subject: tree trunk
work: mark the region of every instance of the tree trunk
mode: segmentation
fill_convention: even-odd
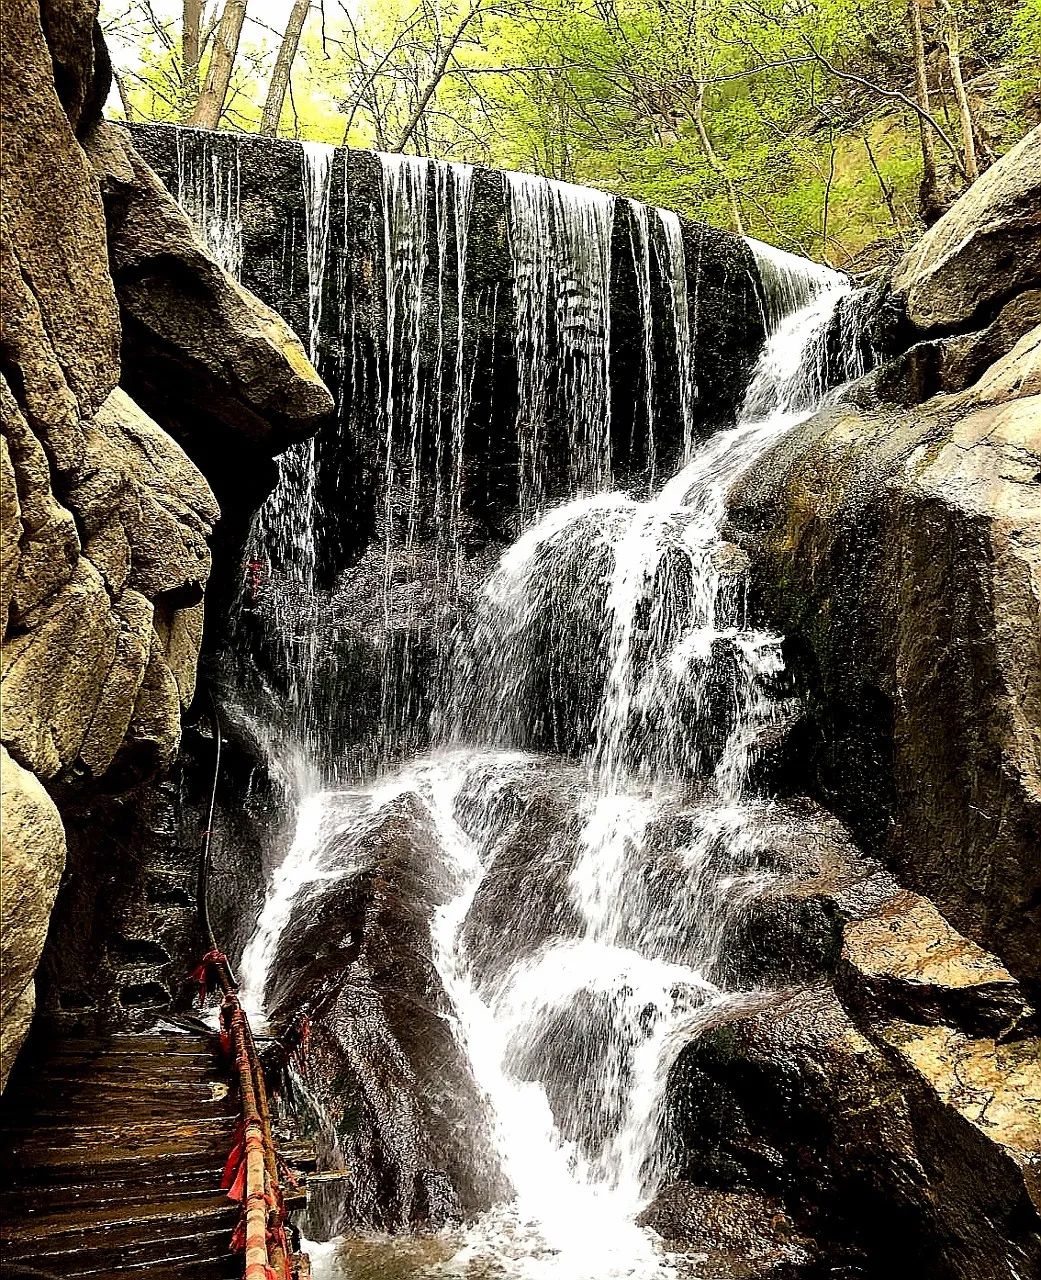
[[[736,233],[743,236],[745,231],[734,185],[721,163],[708,135],[704,122],[704,83],[699,85],[695,101],[693,115],[694,122],[702,148],[710,166],[725,185],[730,206],[733,229]]]
[[[288,20],[284,35],[270,80],[260,126],[261,135],[276,137],[294,60],[298,51],[302,32],[310,6],[310,0],[295,0]]]
[[[134,119],[134,113],[125,82],[120,72],[113,66],[112,73],[113,77],[124,113],[124,117],[127,123],[131,123]]]
[[[198,101],[200,88],[199,73],[201,55],[203,0],[183,0],[182,11],[182,77],[180,109],[179,114],[182,123],[187,123],[190,119]]]
[[[956,15],[948,6],[946,18],[945,44],[952,83],[959,111],[964,157],[965,173],[970,182],[978,177],[979,171],[976,151],[973,119],[961,72],[960,39]]]
[[[939,193],[936,159],[932,128],[927,118],[930,112],[930,104],[925,56],[921,6],[922,0],[908,0],[908,21],[914,74],[916,99],[920,109],[919,125],[922,162],[921,207],[926,223],[934,222],[942,211]]]
[[[226,99],[246,13],[248,0],[227,0],[225,5],[215,39],[205,83],[189,122],[194,126],[212,129],[217,127]]]

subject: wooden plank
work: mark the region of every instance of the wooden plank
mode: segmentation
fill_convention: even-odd
[[[223,1192],[216,1190],[201,1196],[166,1199],[149,1199],[132,1203],[71,1205],[45,1213],[31,1213],[16,1219],[6,1217],[0,1227],[0,1245],[13,1247],[29,1241],[39,1245],[66,1237],[89,1241],[97,1232],[112,1229],[131,1231],[147,1226],[149,1232],[173,1224],[179,1228],[193,1224],[203,1227],[213,1219],[234,1226],[240,1210]]]
[[[0,1106],[0,1247],[5,1263],[22,1262],[65,1277],[102,1280],[139,1273],[171,1280],[217,1280],[242,1274],[242,1257],[230,1255],[227,1248],[242,1211],[218,1186],[239,1113],[226,1064],[214,1052],[214,1039],[194,1032],[32,1044]],[[311,1163],[313,1154],[308,1146],[294,1143],[285,1149],[297,1165]],[[306,1191],[287,1189],[287,1200],[294,1210],[306,1203]]]

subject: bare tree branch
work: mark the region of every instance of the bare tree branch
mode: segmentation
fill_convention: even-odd
[[[403,152],[410,140],[427,106],[437,89],[453,55],[466,30],[481,10],[483,0],[473,0],[471,8],[458,25],[454,33],[445,46],[406,126],[393,150],[398,153]]]

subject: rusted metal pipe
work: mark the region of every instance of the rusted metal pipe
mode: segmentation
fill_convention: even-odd
[[[245,1170],[243,1202],[244,1212],[245,1280],[290,1280],[290,1262],[285,1245],[285,1206],[277,1171],[277,1160],[271,1128],[270,1111],[263,1071],[247,1016],[241,1005],[235,984],[223,954],[214,949],[205,957],[201,967],[212,972],[223,993],[222,1022],[229,1039],[232,1058],[237,1076],[242,1123]]]

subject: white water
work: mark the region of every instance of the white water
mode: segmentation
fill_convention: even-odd
[[[527,174],[505,174],[510,248],[514,271],[516,352],[518,367],[517,431],[521,454],[520,511],[525,521],[542,512],[550,495],[553,463],[546,450],[547,414],[555,411],[567,426],[570,449],[561,463],[568,492],[601,489],[611,482],[610,313],[611,251],[615,198],[604,193]]]
[[[401,604],[395,591],[397,571],[413,565],[426,517],[434,522],[434,581],[424,606],[440,642],[445,638],[459,589],[464,466],[463,449],[474,370],[467,368],[467,266],[473,195],[473,166],[381,153],[383,212],[386,357],[381,369],[381,428],[383,439],[383,596],[384,636],[380,740],[389,747],[399,742],[413,723],[415,710],[409,701],[414,657],[408,636],[416,623],[418,599],[412,594]],[[432,386],[425,388],[421,376],[424,305],[433,276],[434,350]],[[435,477],[432,513],[423,512],[424,477],[432,470]],[[431,262],[426,232],[431,199],[433,203],[434,258]],[[398,650],[392,645],[392,632],[404,637]]]
[[[236,279],[240,278],[243,252],[241,205],[241,156],[236,146],[232,158],[227,155],[225,140],[204,137],[198,147],[186,148],[184,136],[179,131],[176,135],[177,176],[177,199],[195,225],[204,242],[217,262]]]
[[[688,463],[692,458],[694,446],[693,410],[697,392],[693,371],[693,346],[690,322],[690,303],[688,298],[687,273],[682,227],[678,216],[670,211],[658,209],[658,215],[664,234],[665,253],[661,266],[661,274],[670,284],[671,310],[675,339],[678,390],[683,428],[683,464]],[[695,265],[694,278],[697,283],[700,273],[700,263]],[[695,297],[695,324],[696,328],[697,306]]]
[[[250,529],[237,612],[260,605],[268,614],[268,635],[277,647],[277,665],[289,681],[278,717],[256,715],[254,721],[270,761],[284,773],[287,790],[299,800],[314,791],[321,779],[319,739],[322,732],[314,714],[313,694],[321,631],[316,624],[322,603],[316,584],[317,475],[314,439],[294,443],[278,458],[278,482],[258,511]],[[308,143],[301,146],[301,181],[304,207],[308,288],[308,351],[312,362],[318,363],[324,286],[328,259],[330,198],[334,147]]]
[[[645,419],[646,465],[649,487],[654,490],[657,476],[655,390],[656,371],[655,367],[651,259],[650,209],[641,203],[631,201],[633,261],[637,286],[637,293],[642,329],[642,372],[643,410]]]
[[[824,269],[796,285],[791,264],[756,249],[794,312],[772,292],[763,309],[779,315],[752,379],[739,425],[710,439],[659,493],[646,502],[603,491],[551,511],[509,549],[484,588],[472,634],[458,657],[455,729],[459,742],[479,744],[420,760],[358,797],[366,816],[406,790],[420,799],[436,829],[438,850],[456,891],[433,920],[434,961],[452,1009],[455,1032],[485,1097],[513,1199],[486,1214],[456,1243],[452,1257],[423,1274],[454,1276],[491,1274],[525,1280],[663,1280],[675,1273],[655,1238],[634,1223],[663,1176],[660,1109],[670,1066],[698,1025],[716,1006],[741,995],[726,988],[726,930],[767,879],[757,864],[756,822],[766,807],[750,783],[760,732],[779,711],[780,638],[748,626],[740,561],[720,540],[727,492],[735,480],[771,443],[816,406],[824,392],[825,331],[847,282]],[[533,865],[563,865],[575,925],[492,957],[468,931],[484,881],[495,873],[495,842],[485,815],[502,788],[532,786],[545,768],[541,758],[513,749],[540,747],[539,701],[559,696],[572,701],[589,731],[577,773],[573,842],[562,827],[543,855],[532,849]],[[252,1000],[259,1001],[277,940],[290,916],[325,874],[319,837],[324,801],[301,807],[296,841],[274,884],[243,966]],[[528,904],[493,892],[496,937],[514,938]],[[597,677],[568,690],[563,682],[595,649]],[[678,843],[661,834],[669,823],[687,833]],[[702,778],[696,803],[689,788]]]

